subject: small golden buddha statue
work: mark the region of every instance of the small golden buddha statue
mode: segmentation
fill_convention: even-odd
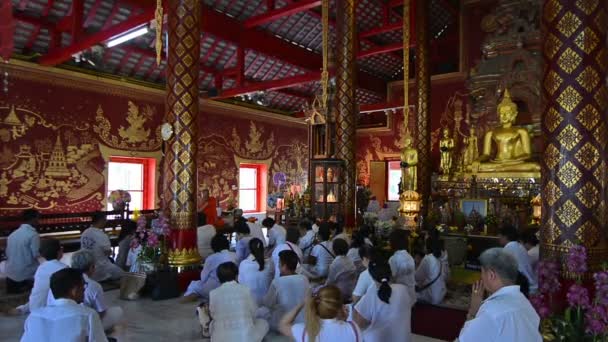
[[[401,165],[402,175],[401,179],[402,185],[402,190],[405,191],[410,190],[415,191],[417,187],[417,173],[418,153],[416,149],[411,146],[412,142],[412,138],[407,134],[404,139],[404,147],[401,153],[400,160],[401,160],[400,167]]]
[[[511,99],[509,92],[505,90],[504,96],[497,108],[498,114],[501,126],[487,132],[484,137],[482,154],[474,163],[466,168],[474,173],[502,173],[502,176],[525,177],[540,177],[540,164],[534,161],[530,161],[531,155],[531,140],[528,132],[526,128],[513,126],[518,113],[517,106]],[[491,156],[492,148],[492,144],[496,145],[496,153],[493,159]]]
[[[440,167],[441,173],[445,176],[449,175],[451,170],[452,164],[452,152],[454,148],[454,139],[450,136],[450,132],[449,128],[443,128],[442,133],[443,135],[439,142],[439,148],[441,157],[440,160]]]

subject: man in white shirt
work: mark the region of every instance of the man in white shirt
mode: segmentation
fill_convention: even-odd
[[[324,278],[328,276],[329,268],[335,256],[332,251],[332,243],[330,240],[330,232],[329,225],[324,221],[319,228],[317,236],[321,242],[313,247],[309,259],[309,264],[305,271],[310,278]]]
[[[279,253],[280,271],[280,277],[273,280],[263,302],[264,307],[268,309],[268,316],[271,329],[275,330],[279,330],[279,323],[284,314],[290,311],[304,301],[306,295],[310,288],[310,283],[306,277],[295,272],[299,261],[297,254],[289,250],[284,250]],[[304,315],[302,311],[296,319],[297,323],[304,323]]]
[[[537,270],[536,270],[539,259],[539,241],[537,235],[538,230],[534,229],[529,229],[523,233],[521,239],[524,246],[528,252],[528,254],[532,268],[536,275]]]
[[[101,212],[96,212],[92,218],[92,226],[84,231],[81,236],[81,249],[86,249],[91,251],[95,257],[96,269],[94,280],[99,281],[104,281],[110,279],[120,279],[124,272],[120,267],[112,263],[109,258],[112,253],[112,248],[110,240],[104,230],[107,222],[106,214]]]
[[[7,241],[6,254],[7,258],[6,265],[6,289],[7,293],[20,293],[31,289],[34,275],[39,265],[38,258],[39,254],[40,240],[39,235],[34,227],[38,222],[39,216],[39,212],[32,209],[28,209],[23,212],[23,224],[16,230],[9,235]]]
[[[269,217],[267,217],[262,221],[262,225],[268,229],[267,233],[268,235],[268,248],[272,248],[278,245],[285,243],[286,239],[286,232],[285,228],[280,225],[276,224],[275,220]]]
[[[217,234],[216,230],[214,226],[210,224],[206,224],[206,220],[202,219],[205,217],[203,214],[201,218],[199,214],[199,225],[197,229],[197,246],[199,253],[204,261],[207,257],[213,253],[211,246],[211,239]]]
[[[501,248],[492,248],[482,253],[479,259],[481,264],[481,281],[474,284],[470,307],[467,317],[467,321],[460,333],[458,342],[510,342],[514,341],[523,342],[541,342],[542,338],[539,332],[540,318],[528,300],[521,292],[519,286],[515,285],[518,275],[518,269],[517,262],[513,255]],[[482,301],[485,290],[491,295]]]
[[[260,239],[263,243],[265,247],[269,244],[265,236],[261,226],[256,222],[251,222],[247,221],[247,225],[249,226],[250,232],[251,237]]]
[[[238,276],[238,267],[232,262],[227,262],[219,265],[217,271],[217,276],[221,286],[211,291],[209,297],[209,312],[212,319],[210,327],[211,338],[211,342],[239,342],[244,341],[261,342],[268,331],[269,326],[267,321],[255,317],[257,307],[250,290],[247,286],[237,283],[236,280]]]
[[[72,268],[76,269],[82,272],[86,285],[83,301],[84,305],[96,311],[101,319],[104,330],[110,330],[123,319],[123,312],[122,308],[117,306],[109,307],[106,300],[103,289],[99,283],[90,278],[95,274],[95,262],[93,254],[87,250],[81,250],[73,254],[72,259]]]
[[[298,245],[299,236],[299,232],[294,228],[289,228],[287,231],[286,241],[282,244],[278,244],[273,250],[271,257],[273,262],[274,268],[274,279],[278,279],[280,275],[280,267],[279,254],[281,251],[288,250],[295,252],[298,257],[299,265],[301,265],[303,261],[303,254]]]
[[[80,305],[84,295],[84,280],[80,271],[69,268],[65,268],[53,274],[50,280],[50,287],[53,295],[56,299],[46,307],[33,311],[26,320],[24,327],[24,333],[20,342],[51,342],[58,341],[75,342],[79,341],[98,342],[106,342],[107,340],[102,324],[97,313],[88,307]]]
[[[517,262],[519,272],[521,272],[528,280],[530,293],[534,293],[538,290],[537,278],[532,266],[528,253],[524,246],[518,242],[518,233],[514,226],[504,226],[499,233],[499,242],[507,252],[513,255]]]
[[[315,234],[313,230],[310,221],[304,220],[299,223],[298,227],[300,235],[300,239],[298,244],[302,252],[303,256],[303,260],[301,260],[302,263],[306,262],[314,246],[315,238]]]
[[[17,308],[20,313],[25,314],[35,310],[46,306],[48,298],[50,297],[50,278],[56,271],[69,267],[60,261],[63,255],[63,250],[59,240],[50,238],[41,241],[40,254],[46,261],[39,266],[34,277],[34,284],[28,303]]]
[[[353,299],[353,304],[355,304],[371,289],[375,289],[375,283],[369,272],[368,268],[369,264],[377,258],[376,251],[374,248],[368,245],[359,248],[358,254],[361,259],[362,265],[366,268],[359,276],[354,290],[352,295]]]
[[[350,302],[352,293],[356,284],[358,275],[354,264],[351,259],[346,256],[348,249],[348,245],[346,241],[342,239],[336,239],[332,241],[332,247],[335,257],[330,265],[325,286],[333,285],[339,288],[341,292],[345,302]]]

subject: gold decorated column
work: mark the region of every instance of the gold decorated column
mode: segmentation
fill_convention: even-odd
[[[428,200],[431,193],[431,176],[432,172],[431,155],[431,131],[430,112],[431,82],[429,52],[430,28],[429,23],[430,1],[416,1],[415,6],[416,43],[415,52],[416,79],[417,97],[416,110],[417,112],[415,146],[418,151],[418,161],[417,184],[422,201],[422,207],[421,214],[424,216],[428,208]]]
[[[542,84],[544,101],[543,122],[543,134],[546,138],[542,167],[542,208],[541,257],[546,258],[555,258],[561,261],[572,245],[580,243],[588,249],[589,261],[592,270],[597,270],[602,262],[608,257],[606,204],[608,187],[607,164],[608,160],[607,131],[608,92],[605,81],[607,76],[608,54],[606,44],[608,23],[607,2],[603,0],[545,0],[543,8],[543,54],[545,66]]]
[[[198,98],[199,90],[198,85],[200,50],[200,27],[201,9],[199,0],[168,0],[168,47],[167,70],[166,121],[171,126],[173,133],[167,144],[164,166],[163,206],[170,214],[170,225],[172,229],[172,238],[168,257],[170,265],[179,266],[193,265],[201,262],[197,249],[196,236],[196,163],[198,120],[199,113]]]
[[[341,180],[340,200],[343,204],[342,214],[346,227],[353,228],[355,224],[356,164],[355,158],[356,138],[356,98],[355,76],[356,58],[354,53],[356,36],[355,17],[355,0],[336,0],[337,21],[336,84],[335,106],[336,116],[336,157],[344,161],[345,165],[345,171]]]

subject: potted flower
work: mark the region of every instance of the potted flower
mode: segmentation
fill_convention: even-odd
[[[148,229],[147,224],[147,218],[142,214],[137,221],[137,226],[136,233],[131,243],[131,249],[138,250],[137,261],[140,267],[140,271],[148,273],[154,272],[157,268],[157,264],[160,257],[160,242],[159,235],[152,229]]]
[[[130,202],[131,201],[131,197],[130,193],[124,190],[115,190],[110,193],[110,194],[108,198],[108,202],[112,205],[114,211],[121,212],[119,211],[124,211],[126,204]]]
[[[576,280],[568,289],[566,297],[568,306],[562,311],[554,312],[551,301],[553,296],[559,289],[561,285],[559,281],[560,268],[556,262],[549,260],[541,260],[538,265],[539,289],[539,294],[531,298],[531,302],[537,311],[542,320],[542,328],[543,336],[546,341],[591,341],[596,342],[608,340],[608,270],[593,273],[595,296],[591,299],[587,288],[582,285],[582,278],[587,270],[587,254],[584,246],[576,245],[571,247],[566,259],[567,275]]]

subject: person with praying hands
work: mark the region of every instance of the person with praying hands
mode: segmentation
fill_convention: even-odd
[[[251,291],[257,304],[261,305],[267,293],[273,278],[273,265],[269,260],[265,260],[263,242],[257,238],[252,238],[249,242],[250,255],[239,264],[239,271],[238,282],[248,287]]]
[[[310,278],[324,278],[328,276],[329,268],[335,256],[332,251],[332,243],[330,240],[330,230],[329,223],[324,222],[320,225],[317,236],[320,242],[314,246],[311,252],[306,269],[306,273],[310,274]]]
[[[525,296],[521,293],[520,288],[516,283],[518,276],[518,263],[514,256],[503,248],[491,248],[482,253],[479,259],[481,266],[481,280],[473,285],[470,307],[467,316],[467,321],[461,331],[457,341],[462,342],[510,342],[514,341],[523,342],[539,342],[543,340],[539,331],[540,319],[534,308]],[[484,301],[484,296],[486,292],[490,295]]]
[[[285,243],[286,237],[286,231],[284,227],[276,223],[274,219],[267,217],[262,221],[262,225],[267,229],[268,241],[267,247],[271,249],[281,244]]]
[[[120,279],[124,272],[119,266],[111,262],[109,258],[112,254],[112,246],[109,238],[104,230],[106,227],[107,221],[106,214],[102,212],[95,212],[92,217],[91,227],[87,228],[82,234],[80,240],[82,249],[88,250],[92,252],[95,258],[96,268],[96,272],[93,279],[100,282],[107,280],[113,280]]]

